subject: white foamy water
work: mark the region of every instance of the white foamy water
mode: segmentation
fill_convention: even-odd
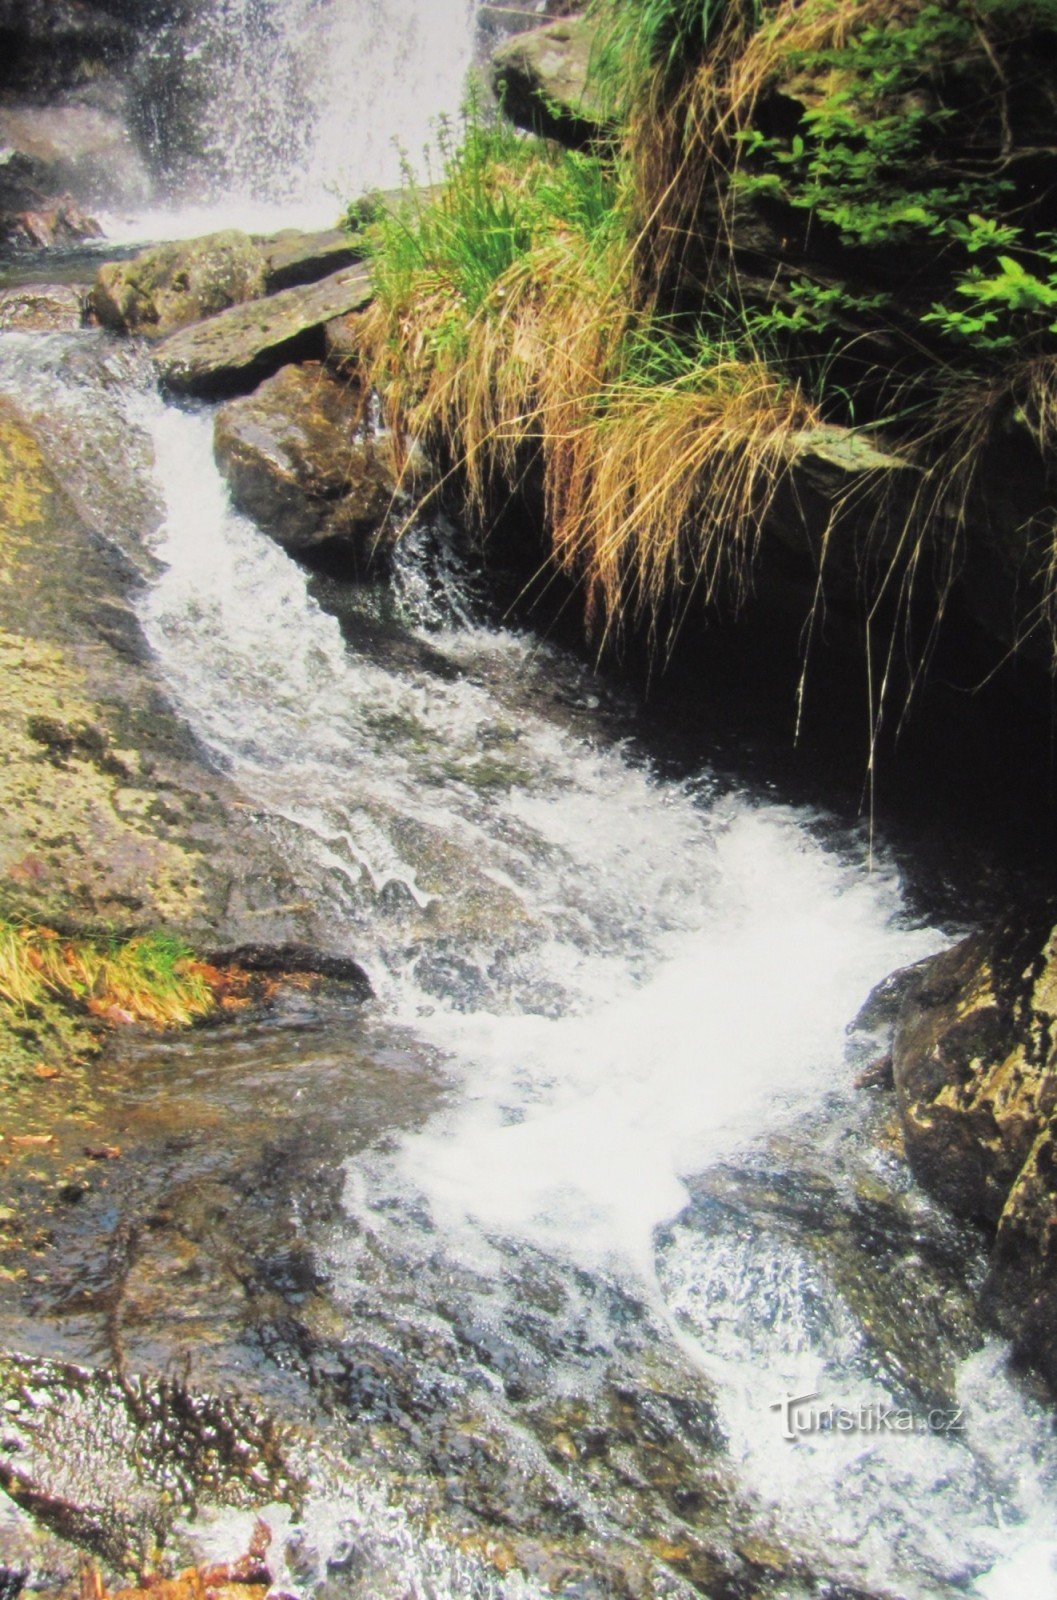
[[[684,1223],[673,1230],[660,1266],[664,1295],[676,1335],[690,1356],[713,1378],[732,1455],[780,1526],[793,1527],[808,1547],[830,1554],[861,1581],[900,1581],[914,1597],[965,1592],[995,1600],[1052,1600],[1057,1593],[1057,1447],[1050,1410],[1026,1397],[1007,1371],[1005,1349],[994,1342],[958,1366],[951,1396],[933,1406],[909,1400],[894,1372],[886,1382],[877,1372],[859,1321],[811,1254],[781,1239],[731,1230],[709,1233]]]
[[[438,119],[457,115],[473,52],[477,0],[212,0],[174,38],[164,33],[155,44],[161,78],[173,80],[168,93],[187,95],[197,154],[172,195],[162,193],[150,209],[100,217],[107,237],[117,243],[190,237],[230,226],[264,234],[284,227],[317,228],[333,226],[345,203],[369,190],[398,187],[406,166],[421,180],[429,176],[425,150],[435,142]]]
[[[818,844],[806,820],[780,807],[733,800],[710,810],[614,750],[584,742],[514,700],[531,645],[479,629],[458,677],[379,665],[347,653],[338,625],[310,602],[298,569],[230,509],[209,457],[209,418],[157,411],[152,431],[170,514],[159,553],[170,565],[151,595],[147,628],[189,715],[255,799],[300,830],[306,847],[348,891],[358,922],[382,886],[400,886],[419,911],[410,959],[406,926],[371,930],[377,948],[359,945],[395,1018],[447,1053],[466,1077],[467,1098],[450,1120],[415,1139],[403,1160],[445,1224],[525,1234],[598,1266],[611,1256],[649,1277],[653,1231],[684,1204],[683,1177],[796,1112],[845,1079],[843,1029],[875,981],[937,946],[936,935],[901,924],[898,886],[891,874],[864,872]],[[479,973],[462,1000],[420,979],[451,904],[460,953]]]

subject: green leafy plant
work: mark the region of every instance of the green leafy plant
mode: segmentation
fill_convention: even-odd
[[[921,321],[934,326],[946,337],[994,355],[1017,349],[1047,348],[1057,333],[1057,236],[1042,235],[1037,250],[1028,252],[1039,271],[1032,271],[1018,255],[995,254],[989,270],[974,264],[959,275],[953,288],[968,304],[937,304]],[[973,254],[989,248],[995,238],[1008,245],[1018,245],[1020,230],[1008,225],[985,223],[981,217],[970,218],[968,230],[962,229],[956,235]]]

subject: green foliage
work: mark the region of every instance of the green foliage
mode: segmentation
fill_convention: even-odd
[[[949,169],[938,156],[943,145],[957,136],[951,125],[957,114],[935,95],[935,79],[945,63],[963,60],[978,50],[978,8],[965,1],[953,4],[926,3],[881,25],[864,24],[839,46],[786,54],[782,70],[792,81],[802,72],[819,91],[800,117],[799,130],[790,138],[766,137],[756,128],[740,135],[746,163],[736,178],[742,194],[774,196],[832,226],[846,246],[871,247],[942,232],[951,220],[980,205],[982,179]],[[984,181],[990,210],[1011,188],[1009,181],[992,175]]]
[[[522,137],[504,122],[486,122],[472,105],[465,116],[462,141],[456,145],[449,129],[442,129],[440,144],[443,178],[440,190],[418,200],[412,187],[405,202],[383,213],[370,229],[369,246],[375,287],[381,300],[397,305],[420,287],[444,287],[452,291],[452,315],[462,323],[479,310],[504,274],[559,229],[570,229],[601,244],[622,231],[619,182],[610,165],[581,152],[557,150],[541,141]]]
[[[890,296],[883,292],[868,294],[857,293],[838,283],[825,284],[802,278],[793,281],[784,292],[782,299],[764,308],[753,307],[745,312],[746,325],[751,335],[757,339],[775,335],[825,335],[847,329],[851,317],[873,318],[884,312],[891,304]]]
[[[969,254],[992,253],[988,267],[973,263],[956,274],[953,287],[964,303],[936,304],[921,320],[964,348],[998,357],[1015,350],[1025,353],[1052,348],[1057,329],[1057,234],[1041,233],[1033,250],[1023,242],[1021,228],[972,214],[965,224],[951,226],[951,233]],[[1001,248],[1018,250],[1017,255],[1002,252]]]
[[[590,69],[593,85],[616,115],[625,114],[647,82],[659,75],[662,85],[670,89],[703,60],[710,45],[724,26],[741,21],[748,29],[759,25],[763,9],[762,0],[594,0],[588,11],[599,20],[599,33]]]
[[[1008,86],[1000,57],[1004,43],[1031,26],[1057,27],[1057,0],[924,0],[891,13],[867,7],[842,35],[811,33],[837,10],[825,0],[808,0],[800,12],[800,40],[786,16],[771,68],[804,104],[795,133],[771,136],[752,125],[738,133],[739,161],[733,180],[734,197],[778,204],[826,225],[843,248],[863,252],[908,247],[931,275],[943,301],[909,312],[950,347],[951,360],[981,368],[1017,347],[1036,352],[1052,348],[1057,302],[1057,255],[1051,235],[1032,236],[1023,197],[1016,192],[1009,163],[993,158],[1008,139]],[[792,287],[781,304],[752,317],[754,329],[807,340],[850,321],[853,330],[894,309],[890,299],[804,284]],[[845,278],[868,268],[844,267]]]

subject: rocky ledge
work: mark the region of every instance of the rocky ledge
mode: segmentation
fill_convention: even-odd
[[[913,977],[897,1021],[893,1051],[894,1078],[908,1158],[919,1182],[958,1214],[984,1224],[994,1235],[983,1300],[992,1321],[1013,1343],[1016,1356],[1040,1369],[1057,1392],[1057,931],[1051,915],[975,935],[925,964]]]

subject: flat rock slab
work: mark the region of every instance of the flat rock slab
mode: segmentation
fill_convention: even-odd
[[[287,366],[261,384],[254,394],[228,402],[217,413],[214,438],[216,459],[229,485],[234,503],[289,551],[305,557],[325,546],[357,570],[368,569],[379,535],[389,519],[397,489],[390,441],[365,437],[358,432],[362,410],[360,393],[315,362]]]
[[[361,260],[364,254],[364,240],[344,229],[334,229],[313,233],[303,233],[297,230],[288,230],[272,238],[259,241],[265,264],[266,287],[269,293],[316,282]]]
[[[206,321],[177,332],[160,341],[153,352],[161,382],[173,392],[210,398],[245,393],[289,362],[322,359],[325,353],[324,329],[329,321],[366,306],[373,296],[366,267],[357,265],[332,274],[313,285],[288,289],[221,313]]]

